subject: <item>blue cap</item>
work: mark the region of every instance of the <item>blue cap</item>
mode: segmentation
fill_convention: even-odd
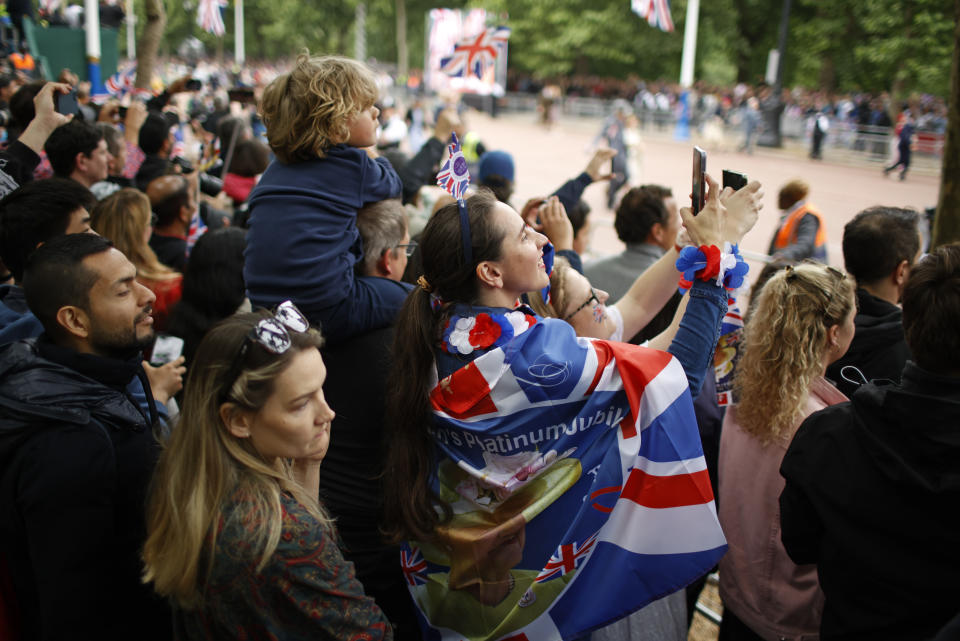
[[[478,182],[483,184],[490,175],[498,175],[510,181],[514,181],[514,162],[512,156],[508,152],[502,151],[488,151],[481,156],[478,169]]]

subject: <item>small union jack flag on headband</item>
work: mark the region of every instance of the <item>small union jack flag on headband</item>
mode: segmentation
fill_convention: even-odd
[[[453,133],[448,147],[449,151],[449,157],[442,167],[437,176],[437,184],[459,201],[463,199],[470,182],[468,164],[462,153],[460,144],[455,133]]]
[[[456,77],[463,77],[471,73],[481,79],[488,66],[493,65],[498,54],[505,49],[510,33],[510,28],[501,26],[488,28],[478,35],[464,38],[457,42],[451,55],[440,60],[440,70],[448,75]]]
[[[674,31],[674,26],[671,14],[669,0],[631,0],[631,9],[641,17],[646,19],[651,26],[656,27],[663,31],[668,32]]]

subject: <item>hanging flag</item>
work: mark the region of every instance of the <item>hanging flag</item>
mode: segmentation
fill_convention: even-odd
[[[631,0],[631,7],[633,11],[643,18],[647,20],[649,24],[663,31],[668,32],[674,31],[674,26],[671,15],[669,0]]]
[[[481,80],[487,68],[493,65],[498,55],[506,46],[510,33],[510,29],[503,26],[486,28],[478,35],[461,39],[455,46],[452,55],[441,59],[439,69],[448,75],[456,77],[464,77],[472,73]]]
[[[222,37],[225,33],[225,27],[220,9],[228,7],[226,0],[200,0],[198,8],[197,18],[197,22],[199,26],[209,33]]]

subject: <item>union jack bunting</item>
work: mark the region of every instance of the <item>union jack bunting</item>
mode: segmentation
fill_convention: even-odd
[[[573,640],[685,586],[712,568],[725,551],[684,369],[669,353],[615,342],[576,337],[571,325],[557,319],[534,318],[534,323],[516,330],[513,337],[438,380],[429,394],[433,420],[429,428],[437,453],[433,490],[450,505],[452,516],[439,527],[434,540],[416,543],[428,565],[425,583],[409,586],[428,640],[434,641]],[[454,316],[474,315],[480,333],[497,329],[479,327],[483,312],[457,305]]]
[[[510,29],[503,26],[488,28],[476,36],[464,38],[457,42],[451,55],[440,60],[440,71],[454,77],[463,77],[471,73],[481,79],[487,68],[493,65],[499,53],[505,49],[510,33]]]
[[[579,545],[575,543],[571,544],[562,544],[552,556],[544,568],[534,581],[542,582],[553,578],[557,576],[561,576],[573,571],[585,560],[597,539],[599,531]]]
[[[401,549],[401,568],[407,583],[411,586],[421,585],[426,583],[426,572],[428,565],[422,557],[420,551],[416,546],[409,549]]]
[[[136,66],[120,71],[109,77],[105,83],[105,86],[109,94],[116,97],[120,97],[131,91],[133,92],[136,73]]]
[[[643,18],[647,20],[650,25],[658,28],[663,31],[668,32],[674,31],[674,25],[671,14],[669,0],[631,0],[631,7],[633,11]]]
[[[209,33],[222,37],[225,33],[225,27],[221,12],[221,8],[227,8],[227,0],[200,0],[197,15],[197,22],[199,26]]]
[[[458,200],[462,200],[469,185],[470,179],[468,164],[462,153],[459,141],[455,133],[452,133],[450,142],[448,146],[449,156],[437,176],[437,184]]]

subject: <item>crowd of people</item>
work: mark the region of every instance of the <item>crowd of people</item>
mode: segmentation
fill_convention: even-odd
[[[781,218],[766,270],[751,276],[737,246],[757,221],[764,189],[756,180],[734,191],[707,177],[706,198],[697,216],[664,186],[618,183],[627,150],[611,127],[630,109],[618,107],[581,174],[557,177],[557,190],[514,208],[515,167],[509,150],[486,149],[455,105],[413,104],[405,115],[385,95],[374,71],[354,59],[301,55],[291,65],[265,73],[255,106],[218,86],[209,97],[191,93],[183,76],[146,101],[89,103],[73,117],[56,112],[55,97],[72,90],[68,83],[33,81],[2,95],[12,116],[0,162],[0,445],[0,637],[7,639],[510,639],[684,640],[703,576],[719,565],[723,639],[948,639],[960,629],[960,521],[949,505],[959,498],[957,416],[960,388],[960,244],[925,252],[917,212],[879,205],[859,213],[843,230],[844,272],[827,266],[825,225],[808,184],[797,179],[779,187]],[[593,183],[606,183],[623,253],[583,264],[590,212],[581,195]],[[437,188],[437,174],[471,177],[469,187]]]

